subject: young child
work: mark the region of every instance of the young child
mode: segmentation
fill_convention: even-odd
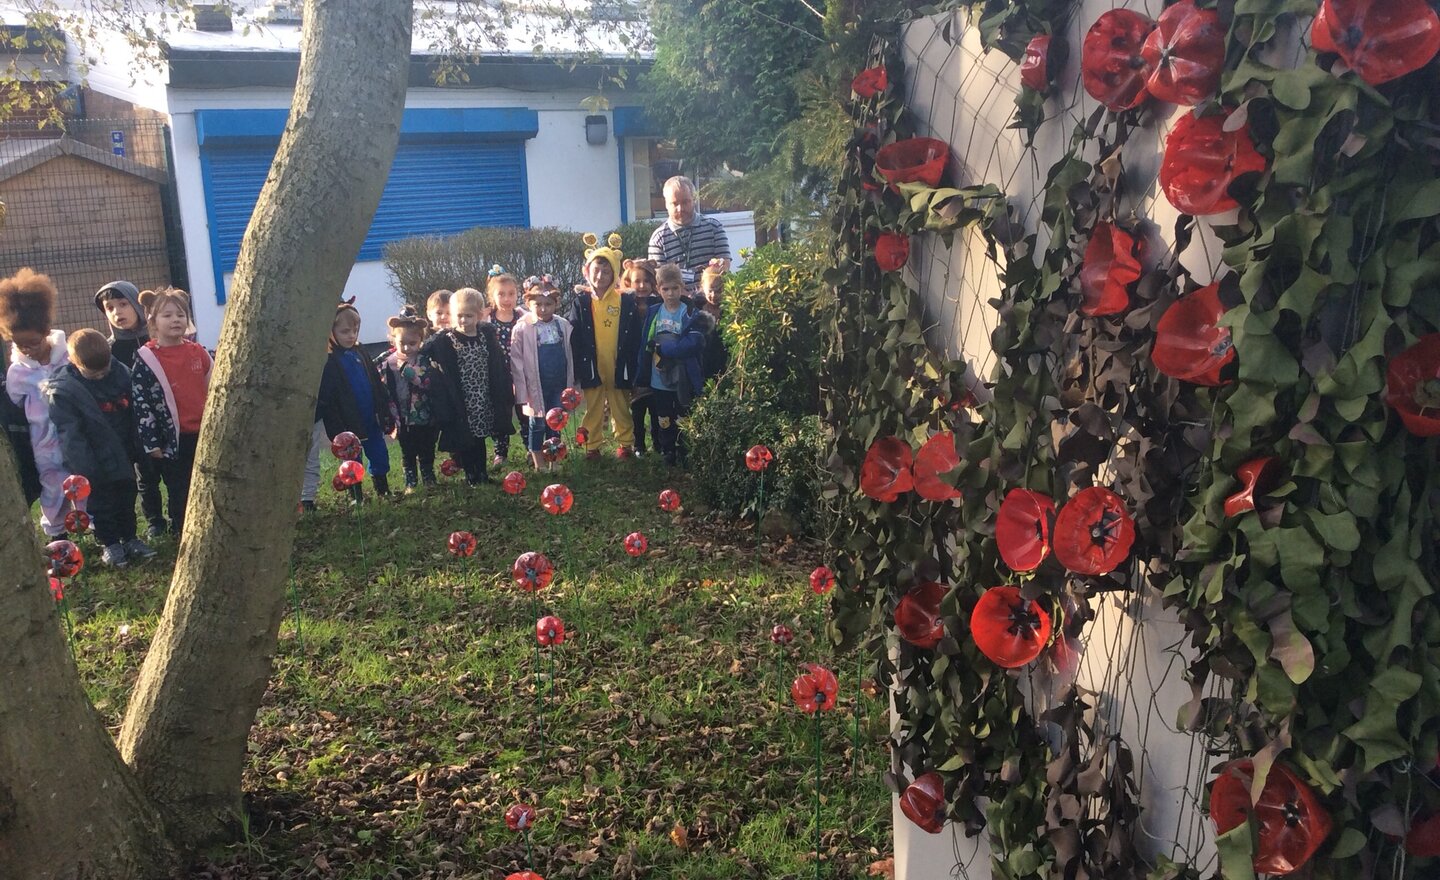
[[[149,340],[143,309],[139,301],[139,292],[135,285],[125,280],[116,280],[102,287],[94,296],[95,306],[105,315],[110,328],[109,342],[112,356],[128,369],[133,369],[138,349]],[[148,523],[148,536],[153,538],[163,536],[167,528],[160,489],[160,475],[154,459],[143,455],[137,460],[136,473],[141,510]]]
[[[408,493],[417,487],[417,476],[427,487],[435,484],[434,460],[438,430],[435,425],[430,400],[431,368],[420,361],[419,354],[429,327],[428,320],[417,315],[412,307],[406,305],[399,315],[387,319],[392,351],[381,355],[377,363],[382,381],[397,415],[396,434],[401,449],[405,488]]]
[[[674,467],[683,457],[684,452],[677,419],[688,411],[691,400],[703,390],[700,360],[710,319],[707,314],[683,302],[685,286],[680,267],[666,263],[656,273],[662,303],[649,308],[643,332],[644,345],[637,359],[637,381],[652,388],[651,404],[660,428],[658,447],[666,464]]]
[[[472,288],[461,288],[451,298],[452,328],[431,338],[422,349],[422,360],[438,369],[430,387],[433,412],[440,430],[439,447],[451,453],[464,470],[471,486],[488,481],[485,457],[485,439],[498,433],[502,414],[508,414],[515,403],[508,361],[500,347],[494,327],[486,321],[485,301],[479,291]]]
[[[625,259],[621,282],[622,292],[628,292],[634,297],[638,313],[643,316],[650,306],[660,302],[655,283],[655,271],[657,264],[649,260]],[[636,382],[632,390],[630,410],[635,436],[634,454],[639,457],[646,453],[646,414],[650,414],[649,429],[651,441],[657,451],[659,447],[658,426],[654,413],[650,411],[650,389]]]
[[[155,556],[155,551],[137,537],[135,462],[140,454],[132,404],[131,372],[112,353],[110,342],[96,330],[87,328],[73,333],[67,343],[68,362],[47,385],[45,391],[68,471],[85,476],[92,486],[86,507],[92,518],[95,537],[102,548],[102,563],[116,568]]]
[[[451,327],[450,300],[454,293],[447,289],[440,289],[433,292],[427,299],[426,308],[431,333],[437,334]]]
[[[318,409],[328,440],[348,430],[362,442],[368,472],[378,495],[389,495],[389,459],[386,437],[396,426],[390,397],[374,364],[369,361],[358,346],[361,320],[352,298],[337,305],[328,344],[329,356],[322,372]]]
[[[728,364],[728,352],[721,333],[722,303],[728,261],[713,258],[701,274],[699,302],[693,303],[711,318],[711,329],[706,332],[706,346],[701,358],[702,377],[708,381],[723,372]]]
[[[5,380],[4,371],[0,371],[0,422],[13,453],[21,484],[23,496],[28,507],[40,498],[41,491],[40,480],[29,435],[29,425],[20,406],[15,403],[5,391]],[[0,352],[4,357],[4,366],[8,369],[10,349],[0,347]]]
[[[572,325],[565,318],[554,315],[561,295],[553,279],[546,275],[527,280],[525,296],[531,311],[520,320],[513,333],[510,358],[515,398],[528,422],[526,442],[533,468],[539,470],[544,462],[540,452],[546,437],[558,436],[558,432],[548,429],[544,416],[550,409],[560,405],[561,392],[574,385],[575,376],[571,354]]]
[[[61,484],[69,473],[65,467],[60,443],[42,388],[66,363],[65,336],[64,331],[52,328],[58,293],[48,276],[23,267],[19,272],[0,281],[0,336],[11,343],[10,363],[6,376],[6,393],[28,423],[28,437],[40,483],[41,527],[51,539],[65,535],[64,516],[73,507],[64,495]]]
[[[632,295],[622,293],[618,286],[623,255],[619,249],[621,237],[613,233],[608,237],[608,247],[599,247],[595,235],[589,233],[583,238],[588,247],[585,253],[585,273],[590,288],[577,291],[569,319],[573,327],[571,339],[575,375],[584,393],[586,408],[582,424],[588,435],[586,458],[599,458],[604,415],[608,408],[618,458],[625,459],[631,456],[635,433],[630,411],[630,391],[634,383],[642,316]]]
[[[141,291],[139,299],[146,312],[150,340],[138,349],[132,373],[133,401],[141,453],[155,460],[167,493],[170,532],[181,536],[191,477],[212,366],[211,357],[204,348],[186,337],[194,332],[188,292],[174,288]]]
[[[487,282],[487,294],[491,308],[489,321],[496,331],[498,340],[506,358],[510,357],[512,334],[517,324],[527,312],[518,306],[518,282],[514,276],[505,272],[499,265],[492,265]],[[507,459],[510,435],[508,431],[503,435],[495,438],[496,450],[492,465],[497,467],[502,466]],[[514,415],[523,430],[526,425],[526,420],[519,405],[518,395]],[[505,413],[501,417],[506,423],[510,423],[510,413]]]

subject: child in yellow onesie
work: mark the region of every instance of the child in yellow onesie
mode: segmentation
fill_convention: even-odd
[[[642,315],[631,294],[621,292],[618,285],[623,257],[619,249],[621,238],[613,233],[608,237],[608,247],[600,247],[595,235],[587,233],[584,270],[589,288],[578,288],[569,318],[572,325],[571,344],[575,377],[585,396],[585,410],[581,424],[587,432],[586,456],[593,459],[599,457],[604,414],[608,407],[617,458],[630,458],[634,437],[630,406],[630,393],[635,377]]]

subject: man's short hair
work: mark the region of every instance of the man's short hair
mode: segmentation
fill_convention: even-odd
[[[84,328],[71,334],[67,341],[67,352],[72,363],[87,370],[98,372],[107,368],[111,360],[111,350],[110,343],[104,335],[92,328]]]
[[[670,192],[672,188],[683,188],[694,198],[697,194],[697,189],[694,183],[687,176],[681,175],[676,175],[668,179],[662,187],[662,193],[666,193]]]

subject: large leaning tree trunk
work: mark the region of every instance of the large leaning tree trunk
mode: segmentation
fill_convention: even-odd
[[[163,614],[129,703],[119,742],[121,752],[164,819],[171,840],[183,851],[226,837],[237,827],[248,735],[270,676],[285,599],[299,488],[313,420],[316,394],[335,306],[374,215],[398,142],[409,68],[413,0],[306,0],[298,79],[288,123],[244,238],[218,347],[180,550]]]

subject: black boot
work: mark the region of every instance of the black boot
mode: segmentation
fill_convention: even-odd
[[[388,496],[390,493],[388,481],[388,475],[373,475],[373,481],[376,493],[380,496]]]
[[[404,467],[404,483],[407,490],[416,488],[418,482],[416,469],[413,467]]]

